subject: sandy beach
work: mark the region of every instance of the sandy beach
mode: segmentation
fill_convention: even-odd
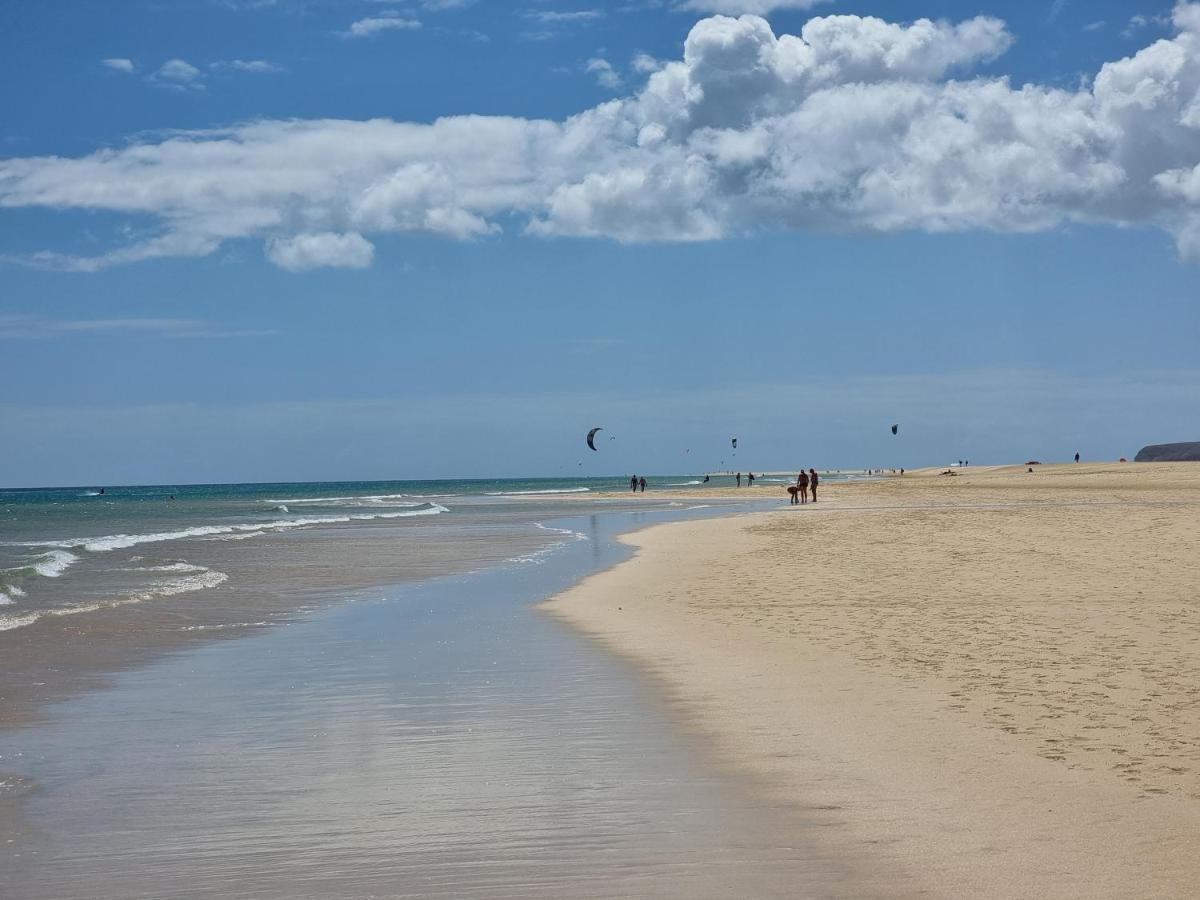
[[[878,481],[828,485],[816,504],[732,518],[658,526],[627,538],[638,550],[635,559],[585,581],[543,607],[639,665],[672,699],[687,727],[706,738],[720,764],[755,775],[764,795],[796,805],[822,824],[821,838],[859,873],[846,894],[955,897],[1180,897],[1192,895],[1200,876],[1200,467],[1194,464],[1086,464],[966,469],[951,478],[932,469]]]

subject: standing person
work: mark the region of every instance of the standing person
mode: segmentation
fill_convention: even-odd
[[[639,480],[640,490],[643,494],[644,493],[647,485],[647,481],[643,475]]]
[[[741,488],[741,480],[742,482],[741,474],[739,471],[736,475],[736,479],[737,487]]]
[[[636,492],[638,485],[638,477],[635,473],[631,478],[630,484],[632,492]]]
[[[1081,453],[1077,452],[1074,455],[1074,460],[1077,464],[1080,460],[1080,454]]]
[[[797,477],[797,486],[799,490],[800,502],[803,504],[808,502],[808,497],[809,477],[806,471],[801,469]]]
[[[809,486],[812,502],[817,502],[817,488],[819,480],[816,470],[810,467],[809,471]]]
[[[748,486],[752,488],[755,480],[755,476],[753,472],[748,472]]]

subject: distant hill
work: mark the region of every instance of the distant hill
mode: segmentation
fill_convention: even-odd
[[[1135,462],[1200,461],[1200,442],[1185,442],[1183,443],[1176,443],[1144,446],[1137,454],[1135,458]]]

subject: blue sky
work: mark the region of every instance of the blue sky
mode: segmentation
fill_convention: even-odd
[[[736,432],[743,468],[925,464],[1130,455],[1143,443],[1200,438],[1200,303],[1200,4],[1109,2],[824,2],[802,9],[767,0],[589,3],[164,0],[107,4],[16,1],[0,17],[0,281],[0,483],[11,485],[691,471],[715,467]],[[583,450],[583,432],[599,423],[619,437],[597,455]],[[767,10],[766,21],[710,18],[710,10]]]

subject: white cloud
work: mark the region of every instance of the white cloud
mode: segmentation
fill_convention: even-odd
[[[420,21],[408,17],[397,11],[390,10],[382,12],[378,15],[360,19],[352,23],[346,32],[342,32],[343,36],[352,38],[371,37],[388,30],[412,30],[421,28]]]
[[[135,71],[135,66],[132,60],[125,58],[106,58],[101,60],[101,64],[113,70],[125,73],[131,73]]]
[[[663,63],[659,60],[644,52],[638,52],[633,58],[631,62],[631,67],[633,71],[641,74],[648,74],[658,70],[662,67]]]
[[[598,84],[603,87],[614,90],[622,86],[622,79],[620,75],[604,57],[595,57],[588,60],[583,67],[585,71],[594,75]]]
[[[285,71],[283,67],[265,60],[254,60],[232,59],[234,60],[218,61],[210,64],[210,68],[216,70],[226,70],[258,74],[266,74],[277,73]]]
[[[272,262],[285,269],[292,271],[302,271],[320,267],[364,268],[370,265],[374,256],[374,246],[358,233],[341,234],[324,232],[301,234],[288,238],[276,238],[268,243],[267,253]]]
[[[422,124],[381,119],[256,121],[214,131],[181,133],[75,158],[44,157],[0,159],[0,207],[102,210],[157,222],[160,232],[151,239],[83,259],[49,251],[23,259],[30,264],[86,271],[155,257],[204,255],[231,240],[262,240],[272,261],[295,270],[315,265],[368,265],[373,234],[422,233],[472,239],[509,226],[537,235],[579,235],[630,241],[704,240],[768,229],[860,231],[1033,231],[1071,222],[1158,226],[1173,235],[1183,256],[1200,259],[1200,3],[1182,3],[1174,10],[1174,35],[1100,69],[1090,85],[1073,91],[1031,84],[1015,87],[1002,77],[969,77],[971,67],[998,57],[1012,41],[1002,22],[981,16],[957,24],[919,20],[904,26],[851,15],[813,18],[798,35],[776,35],[764,19],[715,17],[696,23],[685,42],[682,58],[659,65],[640,90],[559,121],[460,115]]]
[[[1140,31],[1150,28],[1166,27],[1172,23],[1172,17],[1168,15],[1154,15],[1136,14],[1131,17],[1126,27],[1122,32],[1123,37],[1132,38]]]
[[[197,89],[203,89],[201,70],[182,59],[174,58],[164,63],[148,79],[151,83],[161,86],[182,89],[188,88]]]
[[[830,0],[681,0],[673,5],[676,10],[720,14],[733,16],[747,14],[765,16],[777,9],[805,10]]]
[[[1099,30],[1105,27],[1107,24],[1107,20],[1097,20],[1083,26],[1083,30],[1090,32]]]
[[[567,11],[543,10],[525,10],[521,12],[521,16],[544,24],[553,25],[592,21],[604,17],[603,11],[594,9]]]

